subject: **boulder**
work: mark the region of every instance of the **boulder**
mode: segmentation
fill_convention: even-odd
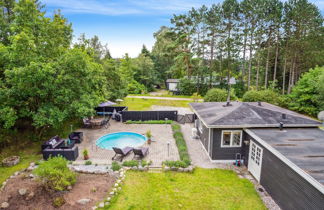
[[[28,189],[22,188],[18,190],[18,193],[22,196],[26,195],[27,191],[27,190]]]
[[[105,200],[110,201],[111,199],[111,197],[107,197],[107,199]]]
[[[101,202],[98,206],[101,208],[103,208],[105,206],[104,202]]]
[[[112,192],[108,193],[111,195],[114,195],[115,194],[113,190]]]
[[[72,186],[71,185],[67,187],[67,190],[70,190],[68,191],[72,190]]]
[[[14,173],[14,176],[18,176],[20,173],[21,172],[17,171]]]
[[[8,202],[5,202],[1,203],[1,208],[4,209],[5,209],[9,207],[9,203]]]
[[[105,202],[105,206],[109,206],[110,204],[110,202]]]
[[[116,184],[113,186],[118,187],[118,183],[114,183]]]
[[[84,205],[90,202],[91,200],[87,198],[84,198],[79,200],[76,202],[82,205]]]
[[[170,167],[166,166],[164,167],[164,171],[169,171],[170,169]]]
[[[179,173],[180,172],[184,172],[184,168],[178,168]]]

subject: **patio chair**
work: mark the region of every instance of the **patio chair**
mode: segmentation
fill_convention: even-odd
[[[92,124],[88,118],[83,118],[83,121],[84,127],[88,128],[92,127]]]
[[[139,156],[140,159],[144,158],[149,152],[149,148],[148,147],[145,147],[141,148],[135,148],[133,149],[134,155],[133,159],[137,158],[135,157],[138,156]]]
[[[118,154],[120,157],[120,161],[122,161],[124,157],[128,155],[133,149],[132,147],[126,147],[122,149],[121,148],[113,147],[113,149],[115,153],[114,158],[113,156],[112,160],[116,160],[115,159]]]
[[[69,138],[70,140],[74,140],[76,144],[77,143],[81,143],[83,140],[83,132],[73,132],[69,134]]]

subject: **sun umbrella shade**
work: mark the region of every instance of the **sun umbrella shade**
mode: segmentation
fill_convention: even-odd
[[[116,103],[109,101],[105,101],[107,102],[104,102],[98,105],[100,107],[104,107],[109,106],[116,105]]]

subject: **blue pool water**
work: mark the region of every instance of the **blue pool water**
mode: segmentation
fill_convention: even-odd
[[[137,133],[129,132],[117,132],[119,133],[114,133],[108,134],[99,138],[96,142],[96,145],[100,147],[100,148],[112,150],[112,147],[124,148],[125,147],[138,147],[143,145],[147,139],[145,136]]]

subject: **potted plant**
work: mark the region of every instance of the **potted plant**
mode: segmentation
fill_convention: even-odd
[[[147,144],[151,144],[152,140],[151,139],[152,135],[150,130],[149,129],[146,133],[146,137],[148,138],[147,142],[149,143]]]
[[[89,158],[88,150],[86,149],[84,149],[83,152],[84,160],[88,160]]]

